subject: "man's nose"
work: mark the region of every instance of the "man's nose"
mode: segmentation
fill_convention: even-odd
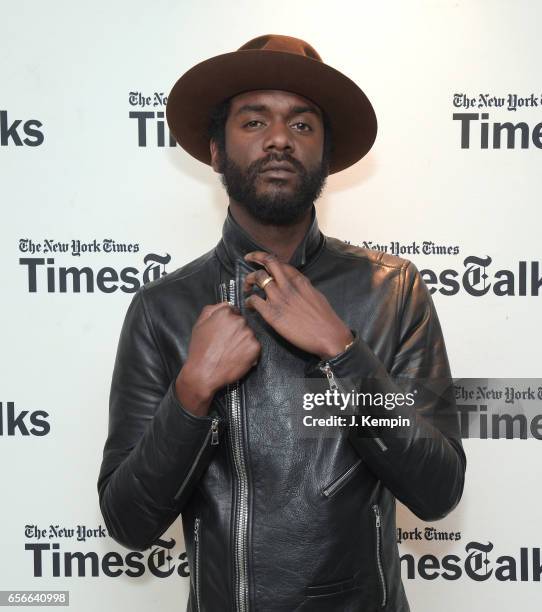
[[[292,152],[294,149],[294,143],[291,132],[288,125],[282,122],[274,122],[267,128],[265,138],[263,144],[264,150],[269,151],[285,151]]]

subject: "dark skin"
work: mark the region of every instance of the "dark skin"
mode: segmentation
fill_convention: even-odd
[[[241,227],[269,252],[255,251],[246,255],[245,260],[262,267],[247,275],[243,289],[247,294],[271,275],[275,279],[264,286],[265,298],[249,294],[245,302],[247,307],[256,311],[277,332],[296,347],[325,359],[338,355],[352,339],[350,330],[334,311],[323,294],[313,287],[308,278],[288,263],[310,225],[310,211],[294,225],[286,227],[264,225],[250,215],[242,205],[230,198],[230,211]],[[278,90],[262,90],[243,93],[233,98],[225,127],[226,150],[230,158],[245,170],[252,161],[264,158],[272,152],[287,152],[308,169],[319,164],[323,157],[324,129],[321,110],[307,99],[292,93]],[[235,382],[257,364],[261,347],[244,317],[226,302],[204,307],[193,328],[187,359],[176,380],[176,395],[187,410],[197,416],[207,415],[214,394],[227,384]],[[258,191],[296,190],[300,176],[294,168],[265,170],[257,176]],[[213,169],[219,173],[219,152],[215,142],[211,140],[210,147]]]

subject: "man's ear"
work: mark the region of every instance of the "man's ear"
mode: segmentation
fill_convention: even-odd
[[[209,146],[210,146],[211,162],[212,167],[215,172],[220,173],[220,162],[219,158],[220,156],[217,143],[214,139],[210,139]]]

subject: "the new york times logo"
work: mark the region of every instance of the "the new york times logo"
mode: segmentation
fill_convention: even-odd
[[[428,580],[443,579],[449,581],[458,580],[464,576],[469,579],[478,582],[483,582],[491,579],[501,582],[540,582],[542,571],[540,548],[532,548],[522,547],[513,555],[508,554],[495,557],[493,553],[494,544],[490,542],[486,543],[471,541],[465,547],[466,556],[462,558],[458,555],[453,554],[445,555],[441,557],[431,554],[422,555],[416,560],[412,554],[405,554],[400,557],[403,575],[410,580],[417,578]]]
[[[25,550],[32,554],[33,577],[93,577],[104,576],[114,578],[124,575],[131,578],[137,578],[149,573],[156,578],[167,578],[173,575],[184,577],[189,577],[189,569],[185,551],[174,558],[171,554],[176,542],[173,538],[169,540],[157,539],[155,547],[146,552],[133,551],[123,554],[111,551],[102,554],[94,551],[87,552],[62,550],[60,543],[47,543],[37,542],[25,543]]]
[[[142,285],[157,279],[167,274],[164,266],[171,261],[171,256],[167,254],[162,256],[154,253],[149,253],[142,259],[145,267],[142,271],[134,267],[126,267],[119,269],[108,266],[97,269],[89,266],[57,266],[54,258],[30,257],[19,258],[19,263],[26,270],[29,293],[35,293],[40,291],[51,293],[78,293],[82,292],[91,293],[98,291],[105,293],[113,293],[119,290],[125,293],[135,293]]]
[[[50,425],[47,420],[49,414],[42,410],[29,411],[27,410],[16,410],[15,402],[0,402],[0,436],[13,436],[17,435],[28,436],[44,436],[50,432]]]
[[[471,112],[478,109],[494,109],[511,113],[515,113],[519,109],[525,110],[538,109],[542,104],[542,98],[541,94],[530,93],[526,95],[519,95],[515,93],[509,93],[505,95],[495,95],[491,93],[481,93],[476,96],[470,96],[464,93],[456,93],[453,97],[453,107],[472,111],[453,113],[453,120],[457,122],[460,127],[460,140],[462,149],[469,149],[473,143],[481,149],[500,149],[505,147],[509,149],[528,149],[531,143],[537,148],[542,148],[542,122],[538,122],[532,127],[524,121],[512,122],[489,121],[490,117],[489,112]]]
[[[442,270],[438,274],[434,271],[429,269],[420,270],[420,274],[428,287],[431,294],[437,291],[441,294],[447,296],[457,295],[461,289],[475,297],[482,297],[490,293],[499,296],[539,296],[542,285],[542,278],[539,261],[518,261],[516,269],[502,269],[489,272],[488,267],[492,264],[492,259],[489,255],[485,257],[469,256],[463,260],[464,270],[460,271],[450,268]]]
[[[524,439],[531,438],[542,441],[542,381],[537,379],[457,379],[454,383],[454,392],[459,415],[460,430],[462,438],[497,439]]]
[[[128,101],[131,107],[139,107],[143,110],[133,110],[129,112],[129,118],[134,120],[137,127],[137,138],[138,146],[145,147],[149,144],[155,144],[159,147],[176,147],[176,142],[166,126],[165,117],[165,112],[162,110],[150,110],[150,108],[165,108],[167,101],[167,96],[162,92],[154,92],[150,95],[137,91],[133,91],[129,93]]]
[[[35,147],[41,145],[44,141],[44,133],[37,128],[42,128],[42,123],[36,119],[30,119],[26,120],[20,119],[8,120],[8,111],[4,110],[0,110],[0,146],[6,146],[10,145]]]

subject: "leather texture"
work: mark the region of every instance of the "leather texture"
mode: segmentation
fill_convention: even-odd
[[[149,549],[180,513],[191,576],[188,612],[333,612],[408,611],[396,542],[395,497],[423,520],[437,520],[448,514],[461,499],[466,465],[444,341],[431,296],[412,262],[380,252],[354,247],[320,233],[314,209],[311,227],[290,261],[320,290],[356,336],[352,347],[327,362],[337,380],[352,390],[391,393],[422,389],[415,406],[396,409],[412,422],[409,428],[381,428],[361,436],[354,427],[342,436],[303,436],[296,425],[303,416],[302,397],[310,377],[327,389],[327,381],[317,357],[296,348],[273,331],[258,315],[239,306],[263,347],[259,363],[239,383],[239,423],[232,423],[227,388],[216,395],[208,416],[195,417],[182,406],[173,391],[176,377],[186,359],[191,330],[203,307],[222,299],[218,288],[224,283],[240,288],[244,275],[255,268],[242,259],[247,252],[261,249],[228,213],[219,245],[205,255],[139,290],[129,306],[119,340],[110,393],[109,430],[98,480],[100,507],[111,537],[129,549]],[[240,489],[238,461],[246,468],[246,507],[244,537],[246,568],[244,604],[239,603],[240,576],[238,550]],[[234,455],[234,432],[241,444]],[[383,407],[374,416],[391,416]],[[219,437],[210,435],[214,421]],[[419,380],[435,382],[421,388]]]

